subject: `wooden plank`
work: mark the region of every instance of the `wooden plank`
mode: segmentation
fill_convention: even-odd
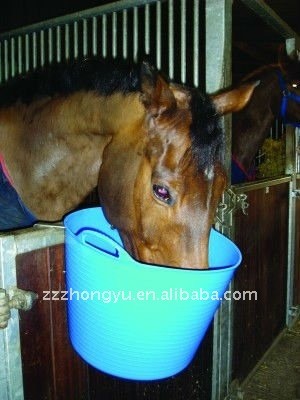
[[[250,206],[246,216],[240,214],[236,215],[236,242],[243,253],[243,263],[236,276],[235,283],[235,290],[241,291],[257,291],[257,300],[236,301],[234,305],[235,313],[234,328],[233,378],[241,380],[246,377],[268,348],[285,324],[287,244],[288,200],[289,187],[287,182],[277,186],[273,186],[266,189],[261,188],[247,193]]]
[[[67,334],[67,328],[65,302],[60,300],[43,300],[44,291],[65,291],[63,246],[59,245],[44,249],[22,254],[17,257],[17,266],[18,286],[25,290],[30,290],[39,294],[39,299],[30,312],[20,312],[20,325],[25,399],[36,400],[95,399],[103,398],[132,400],[141,398],[154,399],[160,399],[171,394],[175,400],[185,398],[196,399],[200,392],[206,398],[210,398],[211,387],[212,353],[212,328],[207,334],[192,363],[187,369],[177,376],[160,381],[148,382],[140,382],[121,379],[107,375],[90,367],[79,358],[70,345]]]
[[[17,267],[18,287],[38,293],[39,299],[30,312],[20,312],[21,351],[22,356],[25,399],[38,400],[80,399],[87,395],[88,390],[87,383],[87,366],[75,353],[68,341],[66,319],[65,302],[58,300],[43,300],[45,291],[58,290],[65,290],[64,273],[63,250],[61,245],[24,254],[17,257]]]

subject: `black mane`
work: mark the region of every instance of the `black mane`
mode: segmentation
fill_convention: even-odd
[[[141,64],[131,64],[119,60],[109,61],[98,58],[87,59],[50,65],[28,74],[19,76],[0,86],[0,106],[4,107],[9,106],[18,101],[28,104],[35,100],[45,97],[57,95],[68,95],[80,90],[95,91],[102,95],[109,95],[115,92],[127,93],[140,91],[140,76]],[[191,103],[192,123],[190,129],[192,153],[199,170],[212,167],[216,160],[221,160],[223,148],[223,132],[219,123],[219,116],[209,98],[195,89],[191,89]]]
[[[140,69],[139,65],[123,63],[119,61],[110,62],[97,58],[91,58],[82,60],[51,65],[12,79],[0,87],[0,106],[8,106],[18,101],[28,104],[37,99],[58,94],[68,95],[80,90],[91,90],[96,91],[102,95],[110,95],[116,91],[120,91],[125,93],[139,91],[140,89]]]
[[[203,94],[194,88],[192,91],[191,104],[192,122],[190,130],[190,133],[192,141],[192,152],[197,164],[199,170],[205,170],[206,168],[210,169],[216,161],[222,162],[224,147],[224,134],[220,124],[220,116],[217,112],[212,102],[208,96]]]

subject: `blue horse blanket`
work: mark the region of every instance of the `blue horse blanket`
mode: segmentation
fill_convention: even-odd
[[[22,228],[32,226],[37,220],[35,216],[31,213],[23,203],[21,199],[16,191],[12,185],[6,171],[5,167],[3,163],[3,160],[0,156],[0,231],[10,230],[18,228]]]

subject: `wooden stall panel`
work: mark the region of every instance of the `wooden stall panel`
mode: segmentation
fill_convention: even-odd
[[[56,299],[46,292],[65,290],[64,272],[63,246],[56,246],[51,248],[35,251],[18,256],[17,265],[17,271],[18,287],[38,293],[39,299],[30,312],[24,312],[20,314],[21,347],[24,383],[24,394],[26,400],[50,400],[83,399],[88,398],[87,375],[88,371],[86,365],[76,354],[69,343],[67,335],[66,312],[66,302]]]
[[[140,399],[155,400],[171,397],[175,400],[190,399],[210,399],[211,395],[212,347],[212,326],[209,330],[191,365],[184,371],[176,376],[159,381],[147,382],[141,382],[119,379],[101,372],[89,366],[75,353],[68,340],[66,316],[66,302],[58,299],[53,298],[54,293],[65,290],[65,280],[63,246],[54,246],[49,248],[28,253],[18,256],[17,261],[17,271],[18,285],[21,289],[35,291],[40,297],[31,311],[20,313],[21,351],[22,355],[25,400],[96,400],[100,399],[123,400],[131,400]],[[48,290],[53,295],[47,294]]]
[[[240,380],[244,379],[266,351],[283,327],[285,323],[287,268],[288,209],[288,202],[289,186],[287,182],[279,185],[247,192],[249,205],[247,216],[242,214],[236,215],[236,242],[242,251],[243,257],[242,265],[236,276],[235,283],[235,290],[241,291],[257,291],[257,301],[253,296],[251,300],[235,301],[233,360],[233,377]]]

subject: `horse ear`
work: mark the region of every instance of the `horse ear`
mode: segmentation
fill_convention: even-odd
[[[249,83],[241,85],[239,87],[211,96],[212,101],[214,104],[218,113],[222,115],[229,113],[236,112],[244,108],[249,101],[255,88],[255,87],[259,85],[260,81]]]
[[[297,50],[293,49],[292,51],[288,53],[286,46],[283,45],[279,47],[278,58],[278,63],[282,72],[287,74],[288,75],[296,76],[297,77],[299,76],[300,58],[300,54],[299,50]]]
[[[296,62],[300,62],[300,54],[299,50],[297,50],[293,49],[293,50],[288,52],[287,48],[285,45],[281,45],[279,48],[278,53],[278,62],[280,66],[283,70],[291,63]]]
[[[174,96],[167,82],[155,68],[147,62],[143,62],[141,66],[141,100],[145,107],[152,116],[156,117],[160,115],[167,110],[171,109],[176,107],[176,101]]]

